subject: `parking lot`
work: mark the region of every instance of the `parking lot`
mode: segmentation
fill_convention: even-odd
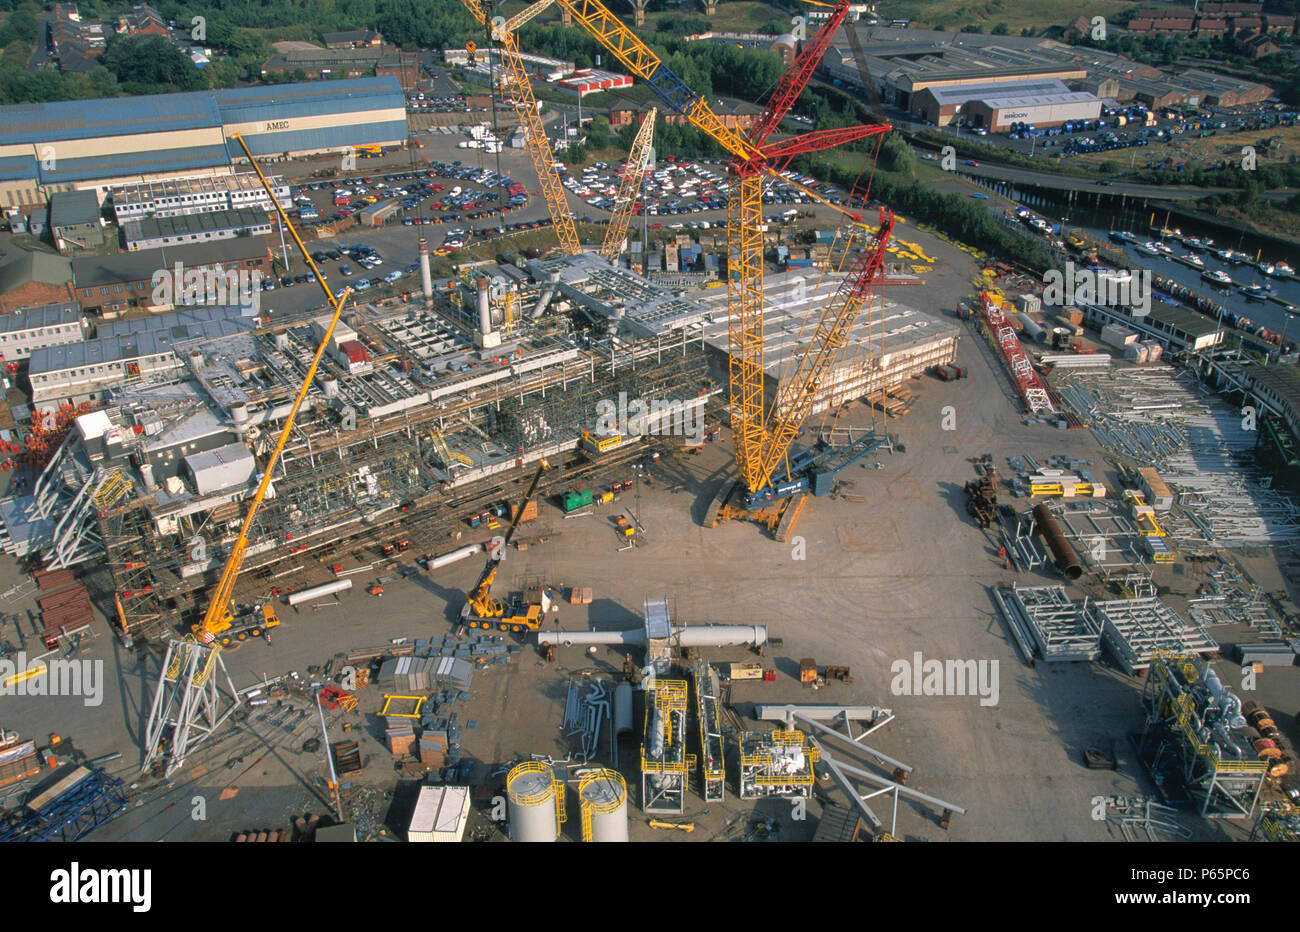
[[[670,158],[657,161],[645,179],[633,214],[653,216],[677,216],[726,211],[728,202],[725,159]],[[593,163],[578,174],[562,173],[565,187],[589,206],[600,211],[613,212],[624,169],[621,163],[612,164],[602,161]],[[791,183],[773,181],[765,185],[764,204],[816,204],[815,199]],[[786,169],[782,174],[787,178],[815,191],[831,203],[843,204],[844,194],[831,185]],[[706,229],[712,224],[705,221],[694,225]]]

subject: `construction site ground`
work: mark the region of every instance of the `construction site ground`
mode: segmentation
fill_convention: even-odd
[[[564,518],[553,500],[543,503],[538,523],[559,532],[547,543],[508,553],[495,589],[499,596],[523,575],[594,589],[591,605],[561,604],[557,621],[564,630],[636,628],[645,598],[670,598],[675,620],[689,624],[763,624],[784,643],[761,658],[777,680],[736,682],[730,700],[747,728],[767,728],[752,720],[753,704],[798,702],[885,706],[898,716],[867,741],[915,768],[907,785],[967,808],[943,831],[936,809],[903,801],[895,834],[906,840],[1105,841],[1121,837],[1116,826],[1092,818],[1096,797],[1154,795],[1128,740],[1141,727],[1140,682],[1105,662],[1022,664],[986,589],[1004,582],[1055,584],[1055,570],[1016,574],[1004,571],[994,542],[967,517],[962,484],[975,475],[970,458],[1065,454],[1095,462],[1113,488],[1116,482],[1090,432],[1026,423],[1002,363],[973,329],[960,341],[957,360],[970,377],[947,384],[928,376],[908,383],[917,400],[906,417],[887,425],[906,448],[846,471],[842,493],[809,501],[792,541],[778,544],[753,524],[704,527],[709,501],[734,468],[728,431],[697,455],[676,454],[652,466],[653,481],[584,516]],[[93,835],[94,840],[225,840],[238,830],[286,828],[297,814],[329,812],[324,753],[302,749],[320,730],[304,696],[285,696],[297,708],[291,718],[273,700],[194,755],[168,781],[140,775],[140,738],[160,661],[125,649],[97,617],[98,638],[83,643],[78,656],[105,662],[103,704],[87,708],[80,697],[2,696],[0,720],[39,742],[56,732],[91,758],[118,750],[123,758],[107,767],[132,786],[132,807]],[[290,670],[309,683],[308,668],[345,651],[446,634],[483,565],[475,558],[387,583],[381,599],[365,593],[371,579],[361,574],[335,607],[284,609],[272,642],[250,641],[223,655],[238,688]],[[507,664],[476,673],[470,702],[458,704],[464,754],[478,762],[473,779],[488,781],[487,797],[502,793],[503,766],[535,754],[566,755],[561,726],[568,675],[592,668],[617,681],[623,650],[559,647],[555,663],[545,662],[532,636],[509,636],[524,648]],[[619,761],[629,784],[632,840],[811,839],[824,802],[849,804],[835,784],[820,779],[803,821],[787,800],[739,801],[733,747],[728,743],[727,800],[708,804],[693,790],[681,820],[695,824],[695,832],[654,830],[640,810],[637,743],[625,741]],[[330,740],[358,740],[365,769],[343,777],[344,809],[364,839],[401,838],[420,776],[403,776],[383,742],[380,687],[359,691],[359,714],[329,713]],[[894,696],[890,666],[919,652],[926,659],[997,660],[1000,674],[998,704],[984,707],[977,696]],[[897,299],[946,315],[969,293],[974,266],[969,256],[925,233],[902,229],[939,260],[925,288],[890,289]],[[1294,711],[1300,707],[1300,670],[1267,668],[1255,694],[1296,744]],[[1184,811],[1177,819],[1200,840],[1243,839],[1249,823],[1201,820]],[[831,682],[816,691],[798,682],[799,659],[850,667],[853,683]],[[1277,559],[1266,552],[1245,562],[1252,575],[1269,591],[1287,586]],[[33,653],[32,597],[25,594],[6,603]],[[468,837],[505,838],[486,803],[474,809]],[[638,548],[624,550],[613,519],[631,510],[644,529]],[[1085,747],[1112,749],[1119,763],[1115,771],[1085,769]],[[1159,584],[1186,595],[1196,582],[1177,567],[1160,569]],[[871,424],[871,410],[859,401],[840,418],[840,426]],[[759,660],[744,648],[703,652],[710,661]],[[865,757],[827,743],[837,758],[888,776]],[[0,569],[0,591],[26,578],[8,561]],[[566,840],[579,835],[578,809],[570,794]],[[1225,683],[1241,682],[1236,663],[1221,660]],[[890,828],[889,800],[880,797],[871,806]],[[21,647],[10,619],[3,635]],[[593,763],[610,762],[604,741]]]

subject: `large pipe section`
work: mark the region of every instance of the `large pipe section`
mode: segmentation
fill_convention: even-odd
[[[290,606],[295,606],[327,596],[345,591],[352,588],[352,579],[340,579],[322,585],[288,594],[287,601]]]
[[[538,302],[530,315],[531,320],[536,320],[542,316],[553,299],[559,280],[560,276],[558,272],[550,273],[548,282],[542,291]]]
[[[1067,580],[1078,580],[1082,574],[1082,566],[1076,552],[1061,531],[1051,511],[1045,502],[1033,507],[1032,513],[1036,529],[1043,538],[1052,554],[1055,565]]]
[[[1021,316],[1026,334],[1030,336],[1036,343],[1042,344],[1047,342],[1048,338],[1046,329],[1026,314],[1022,314]]]
[[[694,627],[676,626],[672,628],[671,640],[675,646],[684,647],[762,646],[767,640],[767,627],[760,625],[707,625]],[[644,646],[647,642],[644,628],[621,631],[599,631],[577,632],[554,631],[538,633],[538,645],[615,645],[620,644]]]
[[[437,569],[466,558],[482,551],[482,544],[473,544],[427,560],[427,569],[432,570]]]
[[[422,292],[426,305],[431,305],[433,298],[433,290],[430,265],[430,257],[427,240],[423,236],[418,239],[418,250]]]

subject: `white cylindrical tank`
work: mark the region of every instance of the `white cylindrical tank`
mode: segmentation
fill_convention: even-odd
[[[613,716],[616,736],[634,731],[633,701],[634,697],[632,686],[626,682],[621,682],[615,690],[613,704]]]
[[[550,767],[535,761],[520,763],[507,776],[508,814],[508,828],[510,840],[518,842],[554,842],[558,836],[559,826],[557,807],[557,792],[563,792],[563,783],[558,784]]]
[[[760,625],[705,625],[701,626],[676,626],[672,629],[674,642],[680,647],[706,647],[751,645],[760,646],[767,642],[766,626]],[[645,628],[620,631],[590,631],[582,632],[562,631],[538,632],[538,645],[606,645],[623,644],[640,645],[645,643]]]
[[[140,465],[139,469],[143,485],[146,492],[153,492],[156,488],[156,484],[152,465],[148,462],[145,462]]]
[[[330,398],[337,397],[339,393],[339,386],[336,377],[326,375],[322,378],[321,383],[323,392],[326,398]]]
[[[232,423],[237,426],[247,425],[249,418],[247,404],[242,402],[236,402],[231,405],[230,412]]]
[[[582,836],[584,841],[599,842],[628,842],[627,791],[625,780],[619,772],[608,769],[600,769],[584,775],[579,783],[578,794],[582,812]]]
[[[287,330],[276,330],[273,334],[273,338],[276,349],[286,349],[289,345],[289,336]]]
[[[352,580],[345,578],[311,588],[292,593],[288,596],[287,601],[290,606],[296,606],[329,595],[348,590],[352,587]]]
[[[198,349],[190,351],[188,361],[191,371],[197,374],[204,367],[204,356]]]
[[[433,570],[450,564],[466,558],[476,553],[482,552],[481,544],[473,544],[431,559],[428,562],[428,569]]]

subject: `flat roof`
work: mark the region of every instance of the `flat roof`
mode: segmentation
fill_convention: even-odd
[[[75,323],[82,320],[82,306],[76,302],[61,302],[20,309],[0,316],[0,332],[9,333]]]
[[[131,183],[112,187],[111,194],[114,207],[150,201],[163,197],[174,197],[192,194],[223,192],[231,193],[253,191],[266,195],[260,181],[254,172],[242,172],[237,174],[207,175]],[[288,187],[281,175],[270,175],[267,179],[272,189]]]
[[[166,217],[149,217],[127,220],[122,227],[128,241],[150,240],[167,237],[245,229],[270,224],[267,210],[253,207],[236,208]]]
[[[81,367],[166,354],[192,342],[234,334],[250,327],[252,320],[236,318],[213,320],[165,331],[142,332],[123,337],[99,337],[90,341],[43,348],[33,351],[28,370],[32,375],[60,372]]]
[[[1059,79],[1012,81],[992,83],[974,83],[945,87],[926,88],[924,92],[934,97],[939,104],[959,104],[974,100],[981,100],[994,95],[1004,97],[1062,94],[1070,93],[1068,86]]]
[[[98,197],[94,190],[60,191],[50,197],[50,225],[56,227],[98,222],[100,215],[100,207]]]

